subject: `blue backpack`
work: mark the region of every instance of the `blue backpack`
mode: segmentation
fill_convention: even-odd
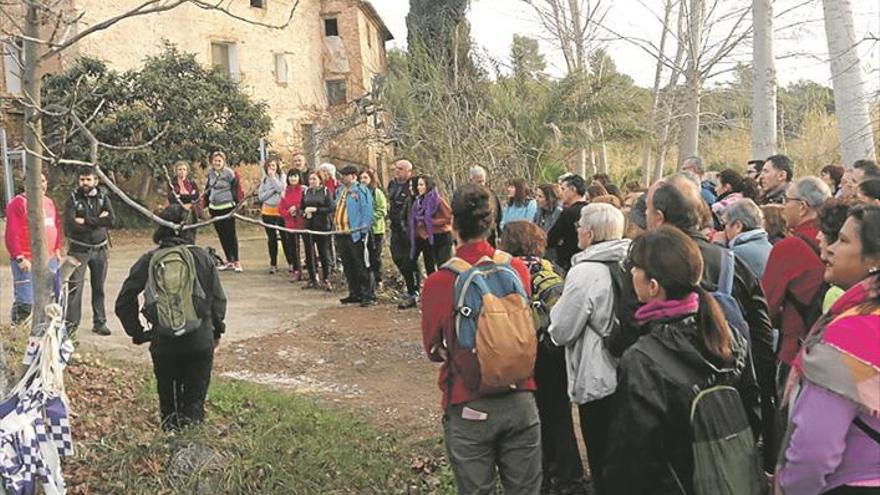
[[[467,387],[472,390],[488,393],[514,389],[516,384],[532,376],[537,349],[537,340],[533,320],[531,302],[517,273],[510,265],[511,255],[497,250],[492,258],[484,257],[473,266],[460,258],[453,258],[442,267],[456,274],[454,289],[454,309],[455,349],[460,359],[467,359],[466,366],[457,366]],[[470,374],[466,370],[477,371]]]
[[[718,282],[716,291],[712,292],[711,295],[721,307],[729,326],[741,336],[750,342],[750,333],[749,326],[744,317],[742,308],[739,302],[733,297],[733,291],[736,261],[734,252],[724,249],[721,255],[721,262]]]

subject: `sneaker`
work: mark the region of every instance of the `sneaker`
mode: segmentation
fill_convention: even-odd
[[[240,263],[240,262],[237,261],[233,263],[233,268],[235,273],[242,273],[243,271],[242,267]]]
[[[413,308],[417,307],[419,299],[417,295],[408,295],[405,299],[398,304],[398,309],[404,310]]]
[[[234,267],[234,263],[230,262],[228,262],[218,267],[218,271],[225,271],[232,270]]]
[[[270,266],[269,272],[267,272],[271,275],[273,275],[277,273],[278,272],[278,268],[275,266]]]
[[[302,280],[302,272],[298,270],[295,270],[292,274],[291,276],[293,281],[298,281]]]
[[[93,327],[92,332],[98,335],[105,336],[107,336],[111,334],[111,332],[109,328],[103,323],[97,323],[99,324],[95,324],[94,329]]]
[[[331,292],[333,291],[333,287],[330,281],[329,280],[325,280],[322,285],[323,290],[328,291],[326,292]]]
[[[360,307],[367,307],[372,306],[377,304],[377,300],[374,298],[364,298],[359,304]]]
[[[359,303],[361,302],[361,298],[356,296],[350,295],[348,296],[340,299],[340,303],[345,304],[350,304]]]
[[[305,284],[302,287],[303,290],[318,289],[318,285],[316,281],[310,281]]]

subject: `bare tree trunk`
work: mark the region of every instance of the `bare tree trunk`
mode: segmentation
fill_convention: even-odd
[[[651,170],[651,159],[652,151],[659,156],[662,152],[658,149],[660,144],[658,137],[658,113],[660,101],[663,66],[661,59],[658,58],[655,70],[654,84],[652,90],[652,103],[649,120],[649,126],[650,132],[649,137],[645,142],[643,146],[642,159],[642,183],[646,188],[652,183]],[[672,9],[672,0],[664,0],[664,14],[661,35],[658,50],[658,54],[664,55],[669,31],[669,25]]]
[[[598,151],[596,163],[597,167],[596,168],[598,173],[608,174],[608,162],[607,149],[603,126],[601,120],[596,119],[596,125],[598,137]]]
[[[571,39],[574,44],[575,52],[575,66],[577,71],[586,71],[586,50],[584,37],[582,36],[583,28],[581,21],[581,10],[577,0],[569,0],[569,8],[571,19]]]
[[[851,0],[823,0],[826,33],[832,76],[841,156],[845,166],[850,168],[857,159],[874,159],[875,151],[869,112],[867,95],[865,91],[861,65],[857,51],[853,21]]]
[[[752,10],[754,30],[753,55],[752,114],[751,143],[751,159],[762,159],[776,153],[777,137],[777,127],[776,102],[777,88],[773,36],[773,15],[772,0],[752,0]]]
[[[48,266],[49,255],[46,243],[41,177],[43,173],[41,157],[28,153],[25,159],[25,188],[27,199],[27,215],[31,254],[32,272],[31,276],[34,298],[33,307],[32,330],[45,320],[44,306],[51,300],[51,276]],[[28,101],[25,107],[25,116],[24,143],[27,148],[42,156],[43,151],[38,135],[41,131],[40,111],[41,101],[41,83],[37,65],[43,45],[25,39],[22,78],[23,97]],[[31,39],[39,39],[39,23],[37,7],[29,2],[25,19],[25,35]]]
[[[587,159],[588,152],[586,147],[582,146],[578,148],[576,156],[576,173],[582,177],[587,177],[588,157]]]
[[[679,161],[689,156],[697,155],[698,149],[700,118],[700,102],[702,78],[700,58],[702,50],[702,24],[703,0],[689,0],[690,5],[687,14],[688,31],[686,40],[688,59],[685,74],[685,92],[683,106],[684,111],[681,134],[679,144]]]

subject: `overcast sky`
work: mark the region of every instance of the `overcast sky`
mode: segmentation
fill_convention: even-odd
[[[785,14],[776,21],[776,38],[777,68],[779,80],[782,85],[801,79],[810,79],[830,86],[830,74],[820,0],[814,0],[811,4]],[[504,63],[509,60],[509,50],[513,34],[523,34],[540,38],[542,31],[529,7],[520,0],[474,0],[468,16],[472,27],[472,35],[479,48],[487,55]],[[651,40],[655,43],[659,40],[660,24],[657,19],[662,4],[661,0],[603,0],[609,11],[604,23],[617,33],[626,37],[640,37]],[[653,83],[654,62],[650,55],[628,42],[610,40],[603,42],[617,64],[618,70],[631,76],[640,85],[648,87]],[[406,48],[406,30],[405,17],[409,8],[409,0],[371,0],[396,38],[389,47]],[[852,0],[857,36],[859,40],[869,33],[880,36],[880,0]],[[860,45],[860,53],[870,91],[880,91],[880,42],[865,42]],[[548,61],[548,72],[559,76],[564,72],[561,56],[548,44],[542,42],[542,50]],[[803,0],[778,0],[774,3],[777,15],[790,5],[799,3]],[[743,46],[736,58],[749,62],[749,46]],[[734,0],[723,0],[719,4],[734,3]]]

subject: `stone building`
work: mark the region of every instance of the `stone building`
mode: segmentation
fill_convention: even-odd
[[[304,151],[312,163],[324,160],[370,166],[382,171],[390,158],[390,150],[377,139],[375,129],[383,119],[369,115],[369,95],[386,70],[385,43],[394,38],[370,2],[361,0],[300,0],[287,27],[278,30],[270,27],[283,25],[288,21],[295,0],[237,0],[223,5],[231,5],[228,13],[205,10],[189,3],[166,12],[127,19],[85,38],[52,64],[53,69],[61,68],[82,54],[102,59],[118,70],[139,68],[146,56],[159,53],[165,40],[177,45],[182,51],[193,53],[204,63],[219,66],[255,99],[267,101],[274,128],[269,137],[272,151],[288,158],[295,152]],[[142,4],[142,0],[68,0],[77,15],[81,15],[80,26],[89,26]],[[20,88],[15,63],[10,63],[15,41],[7,39],[4,44],[3,73],[0,83],[0,106],[9,112],[9,100]],[[6,124],[19,120],[7,113]],[[10,128],[11,136],[19,134]]]

